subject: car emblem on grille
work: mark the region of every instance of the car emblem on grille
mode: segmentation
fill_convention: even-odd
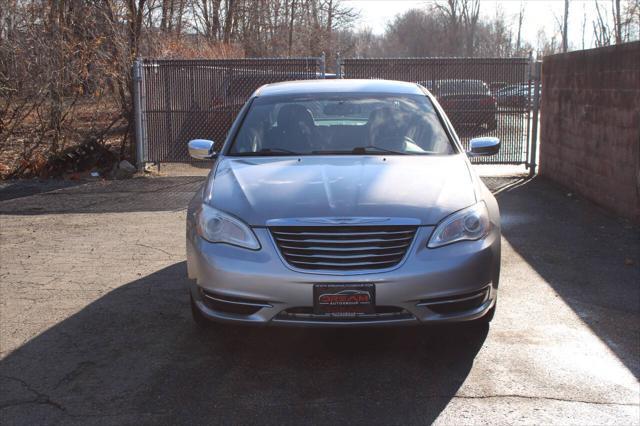
[[[320,217],[316,218],[304,218],[296,219],[297,221],[305,223],[333,224],[357,224],[376,223],[385,222],[390,220],[390,218],[370,217]]]

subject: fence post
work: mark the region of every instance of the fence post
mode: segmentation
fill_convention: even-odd
[[[532,74],[534,81],[534,93],[532,115],[532,122],[531,143],[529,176],[534,176],[536,172],[536,162],[538,142],[539,105],[540,97],[540,89],[542,65],[542,61],[537,61],[532,64],[533,66]]]
[[[336,58],[336,77],[339,79],[343,78],[342,77],[342,59],[340,53],[341,52],[338,52]]]
[[[320,69],[321,79],[325,79],[326,69],[326,56],[324,50],[320,58]]]
[[[133,68],[133,93],[134,115],[135,136],[136,144],[136,164],[139,171],[144,171],[144,135],[142,115],[142,91],[143,77],[142,60],[139,58],[134,61]]]

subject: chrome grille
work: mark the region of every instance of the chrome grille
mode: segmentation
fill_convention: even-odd
[[[395,266],[403,259],[414,237],[416,230],[416,226],[307,226],[297,227],[284,226],[269,228],[280,251],[287,262],[291,265],[300,269],[323,270],[358,270],[383,269]]]

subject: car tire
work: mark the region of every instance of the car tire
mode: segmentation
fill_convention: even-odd
[[[212,328],[213,322],[204,316],[197,306],[194,300],[192,295],[190,295],[190,302],[192,318],[195,323],[199,328],[204,329]]]

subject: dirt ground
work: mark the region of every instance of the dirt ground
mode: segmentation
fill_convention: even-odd
[[[505,177],[486,178],[487,184],[497,192],[503,219],[503,255],[498,310],[491,328],[445,327],[353,330],[320,330],[224,327],[213,331],[200,331],[191,322],[188,301],[184,239],[185,206],[203,178],[197,176],[85,182],[25,182],[0,184],[0,418],[2,424],[196,424],[243,423],[316,424],[321,423],[396,424],[640,424],[640,230],[541,178],[526,181]]]

